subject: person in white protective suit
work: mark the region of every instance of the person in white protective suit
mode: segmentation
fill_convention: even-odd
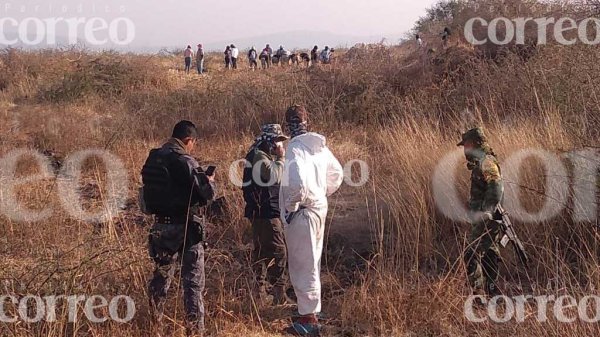
[[[324,229],[328,208],[327,198],[338,190],[343,180],[343,168],[326,145],[326,138],[318,133],[308,132],[308,113],[304,107],[296,105],[289,108],[286,114],[286,125],[291,136],[286,153],[283,178],[280,191],[280,206],[288,253],[289,276],[297,298],[299,316],[293,318],[293,324],[285,332],[299,336],[320,336],[320,328],[317,315],[321,312],[321,298],[320,265],[323,247]]]

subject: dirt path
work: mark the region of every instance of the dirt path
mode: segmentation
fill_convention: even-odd
[[[373,228],[374,222],[372,209],[373,205],[369,205],[368,196],[363,190],[348,186],[344,186],[337,194],[330,198],[329,214],[330,218],[327,224],[326,233],[327,231],[330,247],[335,244],[335,248],[353,251],[359,254],[363,254],[373,250],[374,236]]]

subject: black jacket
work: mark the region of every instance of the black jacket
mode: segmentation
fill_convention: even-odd
[[[183,217],[199,214],[200,208],[208,203],[207,202],[214,199],[216,192],[216,187],[214,183],[210,182],[196,160],[187,153],[179,140],[175,139],[171,139],[159,149],[152,150],[145,166],[150,166],[158,160],[160,165],[164,165],[167,169],[169,173],[169,187],[159,186],[155,189],[159,195],[153,197],[159,201],[159,209],[155,214],[160,216]],[[144,189],[150,189],[154,186],[145,182]],[[144,179],[153,182],[152,177],[146,176],[142,173]]]
[[[243,180],[244,184],[243,191],[246,204],[245,211],[245,217],[251,219],[257,218],[268,219],[279,218],[280,214],[279,201],[279,193],[281,178],[283,171],[283,158],[274,158],[265,152],[257,148],[253,148],[246,156],[246,166],[244,170]],[[253,172],[257,174],[253,177]]]

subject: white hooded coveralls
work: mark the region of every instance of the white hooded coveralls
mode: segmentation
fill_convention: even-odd
[[[285,235],[288,252],[288,260],[289,276],[297,297],[299,315],[315,314],[321,312],[321,297],[320,264],[323,247],[324,227],[328,209],[328,203],[327,198],[338,190],[343,180],[343,169],[339,162],[327,147],[325,137],[316,133],[308,133],[293,138],[288,144],[280,193],[280,204],[282,221],[285,228]]]

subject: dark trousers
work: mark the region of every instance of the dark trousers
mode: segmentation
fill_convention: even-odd
[[[237,69],[237,58],[233,57],[232,58],[232,65],[233,69]]]
[[[149,242],[150,255],[155,263],[155,269],[153,277],[149,284],[149,291],[152,308],[159,321],[162,317],[166,298],[177,267],[181,264],[181,278],[184,295],[184,305],[186,313],[186,325],[189,331],[200,332],[204,330],[204,317],[205,313],[203,295],[205,284],[204,247],[202,242],[184,244],[185,236],[184,225],[162,224],[155,224],[151,232]]]
[[[501,236],[500,228],[497,222],[493,221],[485,221],[472,225],[470,237],[470,243],[466,250],[464,257],[470,284],[477,291],[493,292],[499,273],[499,243]]]
[[[190,57],[186,57],[185,60],[185,72],[188,73],[189,73],[189,72],[191,68],[192,58]]]
[[[282,223],[278,218],[272,219],[263,219],[257,218],[252,221],[254,247],[253,256],[254,267],[258,282],[261,287],[268,288],[272,286],[280,287],[284,288],[287,284],[286,268],[287,262],[287,254],[284,233]]]
[[[271,64],[271,57],[267,56],[264,56],[259,58],[261,62],[262,68],[265,69],[269,68]]]

